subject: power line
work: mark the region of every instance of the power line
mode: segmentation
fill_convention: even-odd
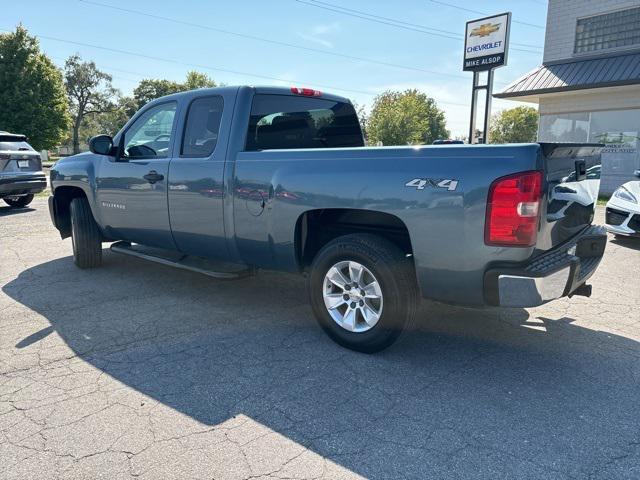
[[[294,0],[299,3],[305,5],[323,9],[350,16],[359,18],[370,21],[431,35],[462,41],[464,40],[464,36],[456,32],[440,29],[374,14],[359,10],[344,7],[327,2],[318,0]],[[511,42],[511,45],[529,48],[540,49],[543,47],[535,45]],[[513,48],[513,50],[539,54],[540,52],[523,49]]]
[[[90,48],[121,54],[174,64],[200,69],[223,72],[243,76],[272,80],[290,84],[293,83],[300,83],[335,90],[361,94],[373,97],[377,94],[366,91],[351,89],[313,82],[306,82],[297,80],[287,79],[252,73],[199,64],[195,64],[187,62],[172,59],[164,58],[146,54],[81,42],[74,41],[45,35],[34,34],[38,38]],[[459,106],[467,106],[467,104],[443,101],[437,101],[437,103]],[[13,30],[1,29],[0,30],[6,32],[10,32]]]
[[[484,12],[463,7],[453,4],[438,0],[427,0],[433,3],[453,8],[472,13],[483,15],[489,15],[488,13]],[[525,22],[514,20],[511,22],[515,23],[541,29],[544,29],[544,26]]]
[[[388,21],[409,26],[415,27],[420,29],[429,30],[442,33],[453,35],[457,37],[459,36],[458,32],[454,32],[435,28],[409,22],[379,15],[377,15],[362,11],[344,7],[327,2],[322,1],[318,0],[308,0],[305,2],[299,2],[302,3],[308,3],[310,2],[327,6],[350,12]]]
[[[100,70],[104,70],[117,72],[135,76],[137,78],[127,78],[119,75],[115,76],[111,75],[115,79],[139,83],[140,79],[149,78],[148,74],[143,74],[138,72],[134,72],[100,64]],[[48,55],[50,56],[48,57],[61,63],[57,67],[64,71],[66,60],[68,59],[61,57]]]
[[[380,60],[362,57],[303,46],[256,36],[219,28],[178,19],[126,8],[89,0],[79,0],[81,3],[138,15],[187,26],[252,40],[321,54],[386,66],[390,67],[455,78],[467,78],[461,75],[453,74],[393,63]]]
[[[392,23],[396,21],[391,19],[386,20],[382,20],[378,18],[370,18],[364,14],[351,13],[340,7],[331,7],[302,0],[294,0],[301,4],[339,13],[345,15],[362,19],[411,31],[417,32],[450,39],[458,40],[458,38],[447,34],[425,31],[423,27],[418,28],[414,25],[403,22]],[[355,10],[348,9],[352,12]]]
[[[447,73],[402,65],[396,64],[360,57],[317,49],[264,38],[210,26],[158,15],[103,3],[92,0],[79,0],[79,2],[115,10],[139,15],[162,20],[170,22],[217,32],[234,36],[303,50],[355,60],[378,64],[426,73],[444,76],[452,78],[467,79],[468,77],[464,75]],[[500,82],[496,81],[496,84],[507,85],[508,82]]]

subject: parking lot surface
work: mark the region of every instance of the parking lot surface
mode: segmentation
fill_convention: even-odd
[[[31,208],[18,211],[0,207],[0,478],[150,479],[433,478],[640,478],[640,240],[610,240],[602,265],[592,280],[593,297],[564,299],[536,309],[474,310],[424,303],[416,326],[391,348],[377,355],[356,354],[333,344],[317,326],[307,303],[303,278],[266,272],[240,281],[216,281],[204,276],[105,252],[103,268],[84,272],[73,265],[70,240],[61,241],[51,225],[45,201],[37,198]]]

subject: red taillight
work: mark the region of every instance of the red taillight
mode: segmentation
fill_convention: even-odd
[[[308,88],[291,87],[291,91],[293,94],[305,96],[318,97],[322,95],[322,92],[320,91]]]
[[[500,178],[494,181],[489,190],[486,215],[485,232],[485,244],[495,246],[517,246],[522,247],[533,246],[536,242],[539,219],[542,179],[542,171],[528,171]]]

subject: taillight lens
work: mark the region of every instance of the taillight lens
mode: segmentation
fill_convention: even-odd
[[[318,97],[322,95],[321,91],[308,88],[292,87],[291,88],[291,92],[294,94],[298,95],[314,97]]]
[[[509,246],[526,247],[535,245],[537,237],[540,207],[542,180],[542,171],[528,171],[500,178],[494,181],[490,187],[487,206],[485,229],[485,244],[495,246]]]

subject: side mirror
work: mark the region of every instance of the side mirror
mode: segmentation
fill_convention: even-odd
[[[107,135],[98,135],[91,138],[89,142],[89,148],[92,153],[103,155],[113,155],[113,140],[111,136]]]
[[[635,176],[640,178],[640,170],[635,170],[634,173]]]

